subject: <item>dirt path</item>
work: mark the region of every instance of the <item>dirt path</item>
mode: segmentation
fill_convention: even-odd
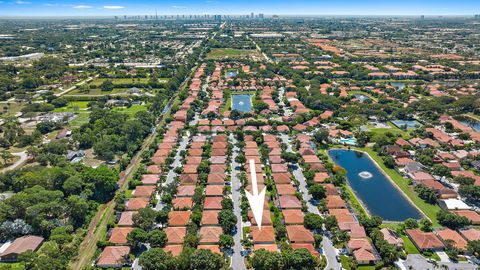
[[[23,164],[27,160],[28,156],[26,152],[27,151],[23,151],[23,152],[16,153],[12,153],[12,155],[20,157],[20,159],[16,161],[16,162],[9,166],[0,170],[1,173],[12,170],[16,169],[18,167]]]

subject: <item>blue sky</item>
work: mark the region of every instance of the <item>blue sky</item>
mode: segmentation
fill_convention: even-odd
[[[257,13],[287,15],[296,15],[300,14],[309,15],[423,15],[465,15],[480,14],[480,0],[352,0],[231,0],[116,0],[98,1],[92,0],[0,0],[0,16],[62,16],[133,15],[155,14],[155,8],[160,15],[173,14],[241,14]]]

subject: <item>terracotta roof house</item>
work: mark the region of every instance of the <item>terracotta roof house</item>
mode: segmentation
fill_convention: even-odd
[[[188,174],[196,174],[197,172],[198,164],[186,164],[183,168],[183,173]]]
[[[315,172],[314,181],[316,183],[323,183],[329,178],[329,174],[326,172],[317,172],[316,174]]]
[[[196,187],[192,185],[187,185],[189,186],[179,186],[177,190],[177,197],[192,197],[194,195],[195,189]]]
[[[224,165],[216,164],[214,164],[210,166],[210,174],[225,174],[226,170],[226,166]]]
[[[297,190],[290,184],[278,184],[280,185],[276,185],[276,187],[278,195],[295,195]]]
[[[160,176],[156,174],[143,174],[142,177],[141,181],[143,185],[154,185],[160,180]]]
[[[412,178],[412,180],[418,183],[421,183],[422,181],[429,180],[436,180],[431,175],[425,172],[421,171],[416,171],[418,172],[413,172],[408,175]]]
[[[149,203],[149,199],[144,197],[139,197],[141,198],[133,198],[129,199],[126,203],[127,210],[138,210],[147,207]]]
[[[227,153],[227,149],[212,149],[211,151],[211,155],[212,157],[215,156],[225,156]]]
[[[406,230],[406,233],[409,238],[413,243],[420,251],[434,250],[441,250],[444,248],[444,244],[438,238],[434,233],[430,232],[422,232],[421,230],[417,229],[409,229],[411,230]]]
[[[278,164],[286,162],[280,157],[282,156],[276,155],[270,155],[269,158],[271,164]]]
[[[195,186],[198,181],[198,174],[181,174],[179,177],[180,183],[183,185],[193,185]]]
[[[148,167],[147,165],[146,171],[150,174],[160,174],[161,172],[161,167],[157,165],[149,165]]]
[[[291,179],[291,174],[289,173],[272,173],[273,181],[274,179],[275,184],[290,184],[292,180]]]
[[[221,227],[215,226],[217,227],[201,227],[200,230],[200,243],[203,244],[215,244],[219,242],[220,236],[221,234],[222,236],[223,231]]]
[[[286,173],[288,172],[288,168],[286,164],[272,164],[271,167],[273,173]]]
[[[314,241],[313,234],[302,225],[290,225],[286,226],[288,238],[290,243],[313,243]]]
[[[269,210],[263,210],[262,217],[262,226],[271,226],[272,224],[272,222],[270,212]],[[255,219],[252,211],[250,209],[248,212],[248,217],[251,222],[252,225],[256,226],[257,224],[257,223],[256,219]]]
[[[480,240],[480,230],[473,228],[472,228],[465,230],[461,230],[460,233],[467,241],[471,241]]]
[[[222,203],[223,198],[221,197],[206,197],[204,200],[204,209],[207,210],[221,210],[222,208],[221,201]]]
[[[42,244],[45,238],[39,236],[27,235],[28,236],[23,236],[15,239],[0,255],[0,260],[3,262],[16,262],[18,259],[18,255],[24,252],[28,251],[32,251],[34,252],[38,250]]]
[[[224,185],[226,177],[226,174],[209,174],[207,180],[208,184],[211,185]]]
[[[172,205],[173,209],[182,210],[187,209],[191,209],[193,205],[193,201],[192,198],[188,197],[178,197],[172,200]]]
[[[95,265],[100,268],[118,268],[127,267],[131,265],[130,258],[129,260],[130,247],[126,246],[109,246],[105,247]]]
[[[200,156],[188,156],[184,159],[186,160],[186,164],[200,164],[202,160],[202,157]]]
[[[300,200],[295,196],[289,195],[281,195],[283,196],[279,196],[278,201],[279,199],[279,204],[281,209],[300,209],[302,208],[302,204]]]
[[[210,162],[213,164],[226,164],[227,162],[227,157],[225,156],[211,156],[210,158]]]
[[[186,227],[168,227],[164,229],[164,230],[167,236],[168,241],[166,242],[169,244],[181,244],[185,241],[184,240],[186,233]]]
[[[174,227],[182,226],[185,227],[188,223],[190,219],[191,213],[191,211],[170,211],[168,215],[168,225]]]
[[[190,156],[194,156],[197,157],[202,156],[203,152],[203,149],[191,149],[188,151],[188,155]]]
[[[444,242],[445,246],[448,246],[448,242],[452,242],[452,245],[460,250],[465,250],[467,246],[467,242],[458,232],[448,228],[446,228],[442,230],[437,230],[436,232],[439,238]]]
[[[461,216],[465,217],[472,222],[473,225],[477,225],[480,224],[480,213],[479,215],[476,211],[470,210],[453,210],[452,212],[459,216]]]
[[[361,238],[359,239],[352,239],[348,242],[347,246],[349,251],[354,254],[353,255],[353,256],[358,263],[361,264],[374,264],[378,262],[379,261],[379,257],[376,253],[376,251],[371,243],[365,238]]]
[[[386,228],[383,228],[380,230],[384,237],[384,240],[388,242],[390,244],[395,246],[399,248],[402,248],[404,244],[404,242],[402,238],[394,231],[390,229]]]
[[[304,214],[301,210],[297,209],[285,209],[281,211],[286,225],[292,225],[303,224],[304,220]]]
[[[169,252],[174,256],[179,256],[183,250],[183,245],[166,245],[163,249],[164,251],[168,253]]]
[[[127,238],[128,234],[134,229],[131,227],[114,227],[116,228],[112,228],[110,232],[110,236],[108,241],[114,244],[119,245],[123,245],[127,243]]]
[[[340,227],[340,230],[345,231],[347,231],[350,237],[350,239],[359,238],[366,238],[367,236],[364,227],[362,226],[357,222],[345,222],[347,223],[342,223]]]
[[[223,191],[224,187],[220,185],[207,185],[207,186],[205,189],[205,195],[209,197],[213,197],[218,196],[220,197],[223,196]]]
[[[119,227],[132,227],[133,225],[133,214],[138,213],[135,211],[126,211],[121,213],[119,219],[117,223]]]
[[[250,234],[253,240],[254,245],[255,244],[272,244],[275,242],[275,238],[274,229],[272,226],[262,226],[262,230],[259,230],[257,226],[253,226],[252,225]]]
[[[201,223],[202,226],[209,225],[219,225],[218,219],[218,215],[220,211],[216,210],[207,210],[203,211]]]
[[[333,184],[329,183],[325,184],[322,184],[322,186],[324,186],[326,190],[326,194],[329,195],[337,195],[339,194],[337,189]]]
[[[335,216],[340,227],[341,223],[350,222],[355,222],[355,220],[353,216],[349,211],[348,209],[329,209],[329,214]]]
[[[346,205],[343,199],[338,195],[327,195],[326,200],[326,205],[327,209],[341,208],[345,208],[346,206]]]
[[[155,192],[156,188],[155,186],[137,186],[133,192],[132,193],[133,196],[136,197],[151,197],[154,192]]]

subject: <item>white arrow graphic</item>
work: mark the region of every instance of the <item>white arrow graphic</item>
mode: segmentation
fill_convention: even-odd
[[[263,209],[265,198],[265,186],[259,195],[258,191],[256,173],[255,166],[255,162],[253,159],[249,159],[249,164],[251,172],[252,186],[253,195],[249,192],[246,189],[247,200],[248,198],[249,203],[255,219],[257,223],[257,227],[261,230],[262,221],[263,215]]]

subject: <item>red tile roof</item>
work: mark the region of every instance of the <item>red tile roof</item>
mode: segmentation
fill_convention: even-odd
[[[433,232],[423,232],[418,229],[413,229],[411,230],[406,230],[406,233],[418,249],[422,250],[439,249],[444,247],[444,245]]]
[[[185,241],[184,240],[186,233],[186,227],[168,227],[164,229],[164,230],[167,236],[168,242],[166,243],[171,244],[181,244]]]
[[[128,234],[134,229],[131,227],[116,227],[111,230],[111,234],[109,239],[108,241],[114,244],[126,244],[127,242],[127,238]]]
[[[314,241],[313,234],[302,225],[290,225],[286,226],[288,238],[291,243],[313,243]]]
[[[223,231],[221,227],[201,227],[200,232],[200,243],[203,244],[215,244],[219,242],[220,235],[224,232]]]
[[[130,252],[130,247],[126,246],[107,246],[102,252],[99,258],[96,263],[97,267],[105,268],[116,267],[121,267],[123,266],[125,262],[125,258],[127,257]]]

